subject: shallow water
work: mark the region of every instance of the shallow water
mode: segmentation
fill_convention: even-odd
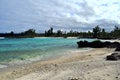
[[[0,41],[0,63],[7,62],[13,62],[21,60],[24,60],[36,57],[38,57],[38,56],[42,58],[53,56],[61,54],[69,53],[71,51],[76,51],[80,50],[79,51],[83,49],[78,49],[77,46],[76,42],[82,40],[92,41],[95,39],[84,39],[68,38],[67,39],[61,38],[30,38],[14,39],[9,39],[1,38]]]

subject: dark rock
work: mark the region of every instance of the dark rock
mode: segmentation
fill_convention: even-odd
[[[104,41],[104,46],[106,47],[110,47],[111,42],[106,41],[105,43]]]
[[[117,76],[116,78],[118,78]]]
[[[92,45],[89,45],[93,48],[100,48],[105,47],[103,43],[104,42],[98,41],[100,40],[95,40],[97,41],[94,41],[90,43]]]
[[[110,44],[109,47],[112,48],[118,48],[116,47],[120,46],[120,43],[118,42],[114,42]]]
[[[84,47],[98,48],[104,48],[102,47],[112,48],[116,48],[120,46],[120,43],[118,42],[106,42],[108,41],[104,42],[99,41],[101,40],[97,40],[92,42],[85,41],[81,41],[77,42],[79,48]],[[120,48],[119,49],[120,51]]]
[[[107,56],[106,59],[107,60],[120,60],[120,53],[112,53],[112,54]]]
[[[77,42],[79,48],[80,47],[89,47],[90,45],[90,43],[86,41],[79,41],[81,42]]]
[[[69,79],[72,80],[79,80],[76,78],[71,78],[73,79]]]
[[[120,46],[118,46],[115,51],[120,51]]]

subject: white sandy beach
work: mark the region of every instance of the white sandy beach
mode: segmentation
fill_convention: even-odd
[[[90,51],[87,52],[87,54],[80,54],[79,52],[71,55],[67,57],[68,56],[64,56],[53,60],[49,60],[45,61],[32,63],[27,65],[18,67],[19,68],[14,68],[10,70],[4,72],[0,74],[0,80],[120,80],[120,61],[106,61],[105,59],[106,55],[110,54],[115,51],[113,50],[115,49],[99,48],[98,49],[94,49]]]
[[[100,40],[102,41],[106,42],[104,41],[113,42],[120,42],[120,40],[119,39],[116,39],[112,40]]]

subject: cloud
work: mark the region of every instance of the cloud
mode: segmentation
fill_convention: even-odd
[[[115,24],[119,26],[120,22],[119,17],[120,11],[119,13],[120,7],[119,9],[120,3],[120,1],[116,0],[21,0],[23,1],[17,0],[0,0],[0,32],[5,32],[12,31],[19,32],[24,31],[30,28],[33,28],[37,30],[37,32],[44,31],[44,30],[50,28],[48,27],[53,27],[57,30],[58,29],[69,30],[73,29],[74,30],[79,30],[86,31],[92,29],[94,26],[99,25],[102,27],[110,30],[109,27],[113,28]]]

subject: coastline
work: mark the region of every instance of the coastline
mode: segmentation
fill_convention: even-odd
[[[104,69],[106,70],[106,74],[108,74],[109,70],[105,68],[107,67],[111,67],[110,68],[117,64],[116,63],[116,62],[107,61],[104,59],[106,55],[107,55],[113,52],[115,50],[113,49],[103,48],[99,48],[97,49],[93,49],[89,51],[85,52],[74,52],[74,54],[70,54],[70,55],[58,57],[54,59],[43,61],[37,61],[33,63],[27,64],[28,65],[17,66],[16,68],[8,70],[8,71],[1,74],[0,75],[0,80],[44,80],[68,80],[68,78],[80,78],[77,80],[80,80],[86,78],[86,80],[97,80],[92,78],[91,76],[98,76],[96,75],[91,75],[97,71],[98,70],[99,73],[95,73],[98,74],[101,74],[102,72],[100,68],[96,68],[99,66]],[[109,74],[113,76],[109,76],[111,77],[115,77],[112,74],[112,73]],[[101,75],[100,79],[105,77]],[[89,72],[90,73],[92,71],[92,74],[86,74]],[[108,78],[104,80],[111,80],[113,79],[108,79],[109,77]],[[96,66],[92,66],[93,63]],[[83,53],[87,53],[88,54],[83,54]],[[81,70],[85,70],[86,71],[81,71]],[[88,79],[89,78],[90,78],[92,79]],[[104,66],[105,65],[107,66]],[[82,68],[84,69],[81,69]]]

